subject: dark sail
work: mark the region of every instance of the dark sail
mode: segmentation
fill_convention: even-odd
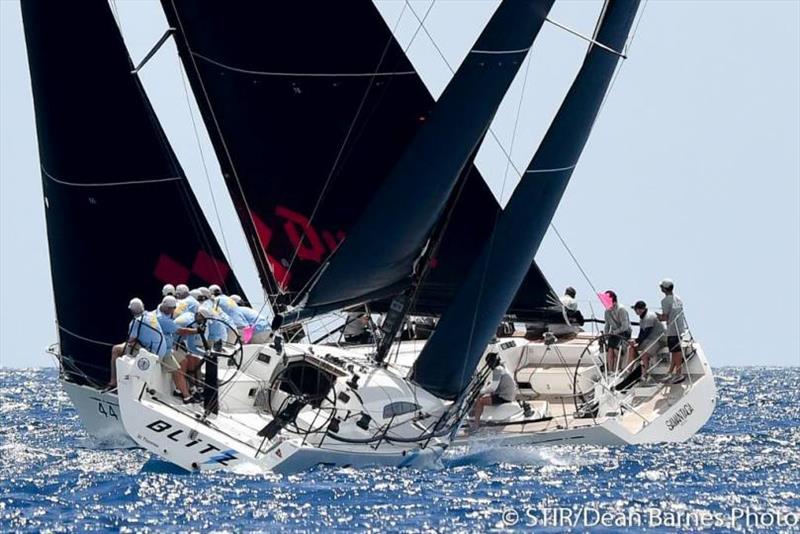
[[[550,0],[505,0],[498,8],[448,85],[430,116],[405,151],[346,238],[323,268],[320,276],[302,300],[303,308],[294,317],[316,314],[385,295],[408,284],[432,229],[442,213],[461,173],[471,161],[470,157],[484,136],[501,101],[540,29],[552,4]]]
[[[252,2],[229,5],[181,0],[161,0],[171,25],[180,29],[175,39],[216,149],[229,187],[266,287],[293,296],[307,286],[356,221],[436,103],[370,0],[339,2]],[[477,169],[471,163],[467,184],[436,259],[438,263],[419,289],[419,306],[413,313],[440,313],[489,234],[499,206]],[[529,318],[555,297],[538,269],[532,269],[529,292],[522,292],[510,312]]]
[[[412,377],[423,387],[445,398],[456,398],[468,383],[487,344],[525,277],[587,140],[619,59],[617,54],[592,44],[577,76],[535,155],[504,211],[499,216],[493,232],[470,271],[416,362]],[[622,50],[628,35],[638,7],[638,0],[610,0],[605,7],[596,36],[597,41],[615,50]]]
[[[452,298],[492,231],[498,213],[502,210],[477,168],[473,164],[441,240],[440,246],[433,258],[431,268],[417,292],[411,313],[419,315],[441,315]],[[536,264],[534,262],[507,313],[522,321],[562,321],[563,317],[558,297]],[[380,312],[387,306],[383,302],[370,308]]]
[[[170,24],[178,29],[176,42],[223,169],[223,173],[259,267],[263,283],[274,294],[278,291],[293,295],[305,287],[346,234],[425,119],[434,102],[371,1],[360,0],[344,2],[257,2],[226,4],[188,0],[162,0]]]
[[[130,298],[140,296],[150,310],[160,301],[163,283],[220,284],[230,293],[242,291],[222,254],[135,74],[107,1],[55,2],[27,0],[21,4],[34,99],[50,257],[61,353],[76,365],[71,380],[104,383],[108,380],[110,345],[125,340],[130,315],[126,308]]]

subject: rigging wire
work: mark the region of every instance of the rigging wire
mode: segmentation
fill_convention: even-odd
[[[171,6],[178,24],[183,41],[196,74],[197,78],[208,108],[221,145],[230,167],[231,172],[239,190],[241,200],[244,208],[247,212],[247,216],[254,231],[254,244],[261,248],[262,253],[253,254],[260,265],[260,273],[272,273],[271,267],[264,264],[266,252],[260,237],[255,231],[256,225],[251,211],[231,153],[229,149],[206,88],[192,50],[187,37],[174,0],[171,0]],[[272,281],[270,276],[264,276],[262,281],[269,287],[264,288],[267,294],[264,305],[268,304],[272,289]]]
[[[190,117],[198,150],[202,164],[209,192],[211,196],[212,203],[223,244],[228,261],[233,268],[232,256],[230,252],[221,218],[212,185],[205,156],[190,99],[189,91],[187,86],[188,82],[179,57],[176,56],[178,65],[178,69],[181,75],[186,102]]]
[[[324,200],[335,174],[338,169],[347,146],[373,87],[380,68],[386,58],[392,43],[395,39],[394,35],[409,3],[406,2],[392,30],[364,93],[344,137],[325,182],[316,201],[313,209],[304,228],[303,234],[296,245],[287,267],[289,272],[296,261],[301,246],[305,238],[305,230],[311,226]],[[312,283],[318,279],[318,274],[327,266],[326,261],[301,289],[296,296],[300,297]],[[418,34],[420,28],[418,27],[404,52],[405,54]],[[436,0],[433,0],[426,13],[425,18],[429,14]]]

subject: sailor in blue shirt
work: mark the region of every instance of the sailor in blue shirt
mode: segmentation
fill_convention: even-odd
[[[187,379],[189,377],[199,384],[199,370],[203,362],[202,354],[206,353],[199,329],[204,321],[200,314],[186,311],[174,319],[177,329],[176,335],[185,341],[187,352],[182,349],[176,349],[176,355],[175,360],[179,367],[173,375],[177,387],[185,404],[201,402],[200,396],[191,393]]]
[[[232,328],[234,324],[233,319],[224,312],[218,305],[215,299],[208,299],[202,303],[199,312],[206,311],[208,315],[204,316],[208,319],[207,334],[207,339],[212,343],[220,343],[227,340],[232,343],[235,339]]]
[[[146,311],[134,318],[129,325],[129,343],[137,343],[148,351],[161,357],[167,353],[168,346],[155,311]]]
[[[196,313],[200,304],[195,296],[200,294],[199,293],[193,294],[189,291],[187,286],[183,285],[179,285],[176,289],[176,296],[178,300],[175,315],[176,317],[186,312]]]
[[[253,326],[253,337],[247,342],[250,344],[263,344],[270,341],[271,328],[267,319],[264,315],[260,314],[253,309],[247,306],[239,305],[237,311],[240,317],[246,322],[246,326]]]
[[[111,351],[110,379],[106,389],[109,390],[117,387],[116,374],[116,360],[123,355],[124,352],[129,343],[137,341],[135,338],[130,338],[129,334],[129,339],[125,342],[114,345]],[[137,298],[132,298],[129,303],[128,308],[135,320],[143,314],[145,313],[144,305],[141,299]],[[131,350],[135,349],[137,345],[132,345]],[[129,332],[130,332],[133,321],[129,326]]]

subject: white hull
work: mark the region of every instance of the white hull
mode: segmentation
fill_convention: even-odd
[[[585,380],[584,391],[594,387],[599,393],[598,378],[592,365],[580,366],[579,360],[566,344],[561,345],[557,358],[541,344],[521,345],[499,354],[515,370],[517,379],[524,378],[531,389],[522,388],[520,396],[534,408],[535,415],[526,419],[517,406],[487,407],[482,420],[488,423],[472,434],[462,433],[454,443],[463,445],[479,443],[492,446],[523,445],[590,444],[604,446],[615,446],[686,441],[699,431],[710,418],[716,405],[716,388],[712,372],[701,346],[694,342],[692,357],[685,362],[686,379],[677,384],[661,383],[667,369],[666,362],[660,363],[651,371],[655,380],[647,385],[635,384],[623,391],[602,390],[603,399],[593,417],[579,417],[571,395]],[[572,340],[572,344],[577,347],[586,341]],[[572,369],[572,376],[561,372]]]
[[[99,391],[93,388],[60,379],[62,387],[69,397],[86,431],[98,446],[104,448],[125,448],[138,446],[126,432],[122,423],[118,399],[115,394]]]
[[[437,464],[449,441],[431,433],[430,426],[447,412],[447,405],[384,368],[367,365],[363,358],[347,359],[349,352],[334,347],[290,345],[282,356],[271,346],[246,346],[242,361],[250,363],[240,371],[220,365],[220,380],[235,377],[228,385],[220,386],[219,414],[207,415],[200,404],[184,404],[172,395],[171,377],[161,369],[158,358],[141,349],[135,357],[125,357],[118,359],[119,403],[124,427],[136,442],[153,453],[189,471],[224,470],[289,473],[308,469],[317,465],[330,465],[363,467],[372,465],[425,467]],[[285,388],[275,386],[278,377],[295,362],[309,362],[331,371],[335,378],[322,401],[305,405],[289,424],[284,425],[273,435],[265,435],[263,431],[280,419],[280,411],[272,408],[276,404],[285,407],[291,402]],[[387,407],[401,403],[416,404],[411,411],[387,415]],[[352,384],[354,374],[359,376],[356,388]],[[329,423],[335,418],[338,422],[333,430]],[[313,353],[314,349],[326,355],[320,358]]]
[[[557,392],[566,393],[572,384],[559,369],[559,365],[574,373],[579,352],[586,346],[586,338],[558,344],[558,359],[540,342],[528,342],[519,338],[500,339],[491,349],[499,352],[510,368],[515,369],[518,381],[529,381],[530,387],[555,393],[545,408],[541,397],[523,388],[521,398],[528,398],[536,410],[534,418],[546,420],[526,422],[521,409],[515,407],[507,418],[497,413],[496,407],[488,407],[483,414],[490,424],[473,433],[459,433],[454,444],[480,443],[487,446],[526,445],[549,445],[563,443],[576,443],[606,446],[685,441],[698,432],[711,416],[716,403],[716,389],[713,375],[702,348],[697,343],[695,355],[687,363],[690,377],[682,383],[639,388],[645,395],[628,394],[620,399],[626,404],[621,413],[596,414],[595,418],[579,418],[568,401],[558,400]],[[237,461],[218,466],[207,463],[210,452],[202,453],[205,448],[177,448],[174,438],[194,432],[211,432],[203,438],[221,450],[237,449],[237,443],[231,443],[223,436],[217,436],[196,419],[202,410],[195,407],[180,412],[160,402],[147,402],[147,394],[126,409],[117,396],[62,380],[62,385],[72,401],[88,433],[103,447],[144,446],[174,462],[176,453],[181,457],[175,462],[187,469],[208,469],[238,464],[247,465],[246,469],[288,471],[301,470],[320,463],[342,465],[429,465],[436,462],[445,444],[411,453],[408,447],[388,452],[373,451],[367,458],[355,447],[345,445],[318,447],[296,446],[290,439],[272,453],[281,453],[280,463],[273,463],[254,447],[254,455],[239,454]],[[400,373],[409,368],[424,345],[422,340],[401,343],[394,367]],[[344,353],[356,360],[368,361],[366,355],[373,347],[351,347],[348,351],[322,346],[316,350]],[[174,402],[170,397],[172,386],[164,374],[156,382],[162,397]],[[248,390],[254,383],[252,378],[238,374],[234,379],[239,390]],[[175,427],[168,432],[159,432],[147,426],[159,420]],[[591,372],[582,371],[580,378],[591,384]],[[223,399],[222,406],[237,412],[236,407]],[[127,425],[123,425],[123,412],[132,414]],[[253,346],[247,349],[251,358],[258,347]],[[125,380],[125,387],[132,387],[133,381]],[[129,374],[133,359],[127,359]],[[129,391],[123,396],[130,401],[131,395]],[[541,371],[531,371],[539,365]]]

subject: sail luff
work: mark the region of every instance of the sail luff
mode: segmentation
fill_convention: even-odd
[[[592,44],[577,76],[523,177],[498,220],[491,236],[416,362],[411,376],[421,386],[444,398],[456,398],[468,384],[481,356],[529,269],[543,237],[587,140],[620,57]],[[616,50],[622,50],[628,35],[638,7],[638,0],[612,0],[608,3],[598,34],[598,41]]]
[[[484,135],[502,99],[541,27],[552,4],[552,0],[505,0],[498,8],[442,95],[433,111],[346,238],[328,261],[316,282],[302,298],[302,309],[291,315],[292,319],[321,313],[374,298],[377,294],[408,285],[416,262],[463,169],[471,163],[470,156]]]

